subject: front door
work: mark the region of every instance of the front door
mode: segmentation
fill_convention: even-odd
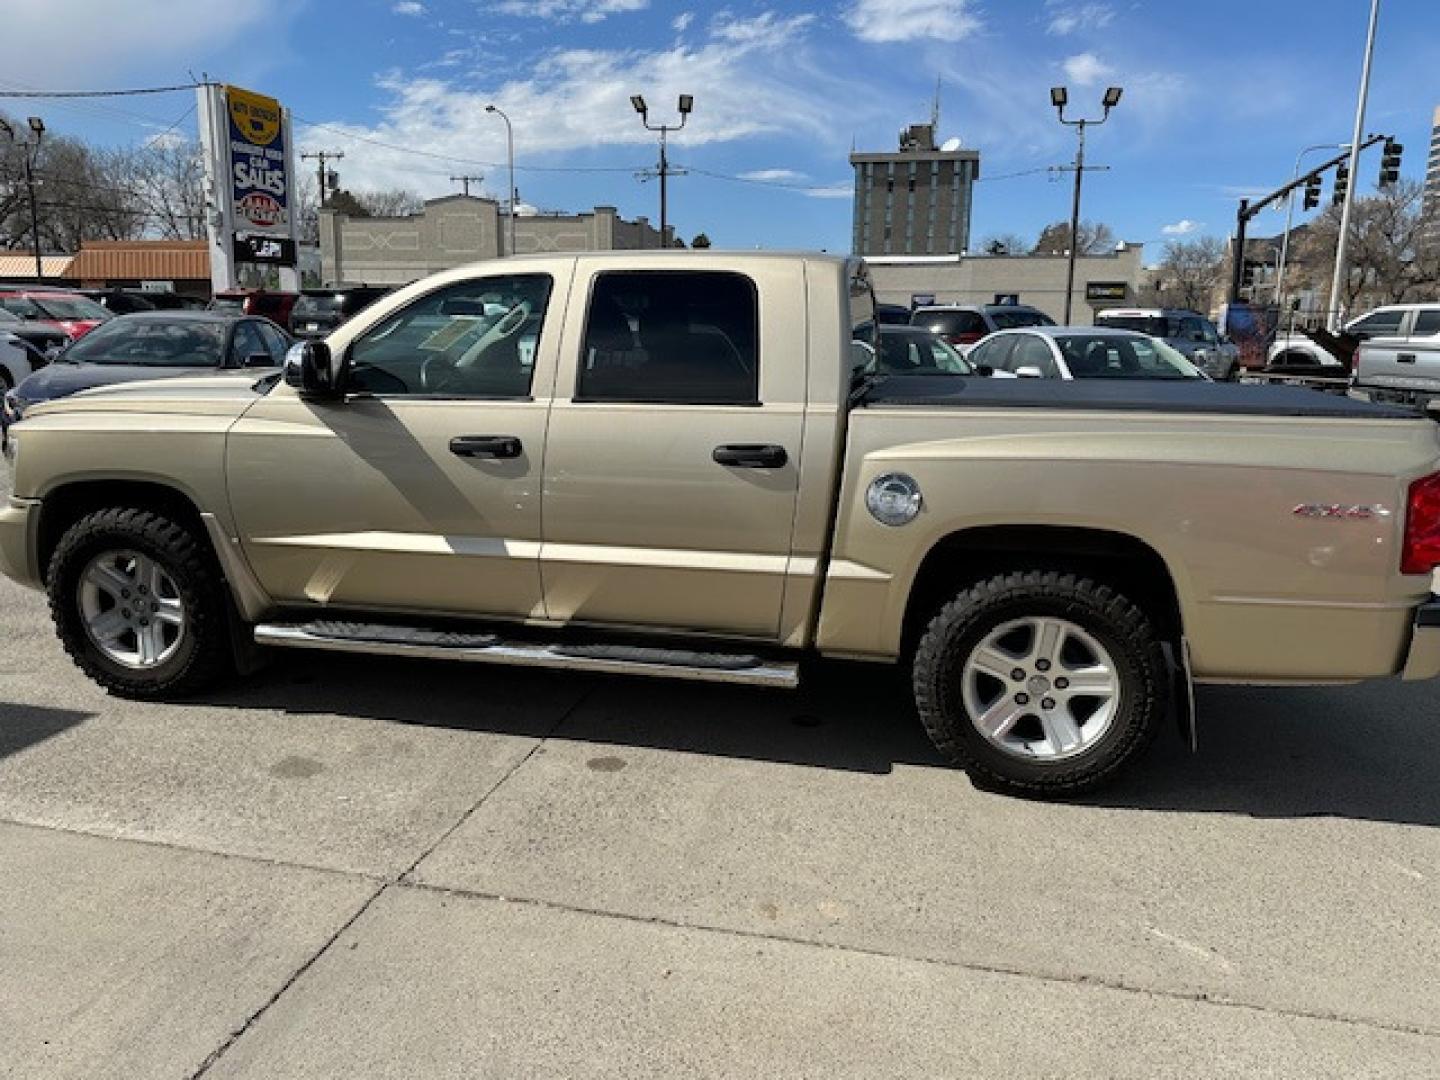
[[[232,431],[227,447],[227,478],[242,548],[261,583],[275,599],[287,603],[512,617],[544,617],[539,571],[541,465],[563,285],[554,273],[528,272],[450,281],[401,307],[347,343],[350,369],[344,401],[305,401],[283,384],[250,410]]]
[[[767,640],[777,638],[798,492],[805,377],[804,280],[799,263],[756,260],[749,272],[668,269],[662,257],[654,270],[629,261],[625,270],[603,270],[603,260],[579,262],[565,338],[580,343],[563,358],[552,408],[545,469],[545,530],[540,566],[551,619],[626,626],[702,630]]]

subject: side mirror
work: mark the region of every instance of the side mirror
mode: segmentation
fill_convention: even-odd
[[[298,389],[303,397],[318,399],[337,399],[343,395],[343,372],[337,371],[328,345],[323,341],[308,341],[294,344],[287,353],[284,366],[284,379],[287,384]]]
[[[267,352],[258,352],[247,355],[244,362],[244,367],[249,368],[256,368],[271,367],[275,366],[274,358]]]
[[[981,364],[974,367],[975,374],[981,377],[989,378],[994,376],[995,370],[993,366],[986,364]]]
[[[1042,370],[1038,367],[1030,365],[1017,367],[1015,373],[1018,378],[1045,378]]]

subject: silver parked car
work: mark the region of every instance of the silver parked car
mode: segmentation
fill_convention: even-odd
[[[1095,321],[1096,326],[1135,331],[1161,340],[1182,354],[1210,377],[1217,380],[1234,380],[1239,376],[1241,364],[1239,348],[1223,336],[1209,319],[1191,310],[1159,308],[1135,308],[1131,309],[1109,309],[1098,312]]]
[[[1162,340],[1137,332],[1096,327],[1056,327],[1002,331],[991,335],[968,352],[966,358],[979,372],[992,371],[998,377],[1066,379],[1185,379],[1208,381],[1206,374]]]

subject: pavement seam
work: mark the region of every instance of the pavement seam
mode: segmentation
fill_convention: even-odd
[[[1312,1010],[1280,1008],[1202,992],[1188,992],[1138,986],[1103,976],[1039,971],[997,964],[887,951],[851,944],[703,923],[693,923],[660,916],[639,915],[524,896],[512,896],[461,887],[439,885],[411,880],[397,883],[400,887],[471,899],[521,905],[555,911],[688,931],[827,950],[871,958],[905,962],[976,973],[1032,980],[1057,985],[1104,989],[1182,1003],[1243,1010],[1273,1017],[1335,1023],[1427,1038],[1440,1038],[1440,1028]]]
[[[476,801],[448,828],[436,839],[422,850],[406,870],[383,881],[345,922],[310,956],[293,971],[269,998],[204,1059],[187,1080],[199,1080],[227,1053],[300,978],[326,955],[340,938],[393,886],[406,887],[406,877],[430,854],[483,806],[486,801],[515,774],[590,696],[592,688],[581,693],[575,701],[535,743],[528,752],[478,797]],[[275,866],[292,865],[283,863],[271,862]]]
[[[547,741],[555,735],[565,723],[594,693],[593,684],[581,693],[575,700],[538,739],[526,754],[522,757],[493,784],[450,826],[446,829],[404,870],[394,878],[395,882],[402,885],[412,883],[411,875],[432,853],[461,827],[503,786],[538,753]]]
[[[251,1013],[241,1025],[231,1032],[229,1036],[204,1059],[196,1070],[189,1074],[188,1080],[197,1080],[208,1072],[223,1056],[288,990],[299,979],[333,947],[335,943],[375,902],[394,883],[387,881],[379,886],[342,925],[335,930],[320,948],[298,966],[263,1004]]]

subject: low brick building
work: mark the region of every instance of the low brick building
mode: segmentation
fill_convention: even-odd
[[[456,194],[427,201],[420,213],[397,217],[360,217],[325,208],[320,215],[322,278],[327,282],[361,282],[375,284],[401,284],[436,272],[507,253],[509,218],[494,199]],[[593,211],[572,215],[520,214],[515,221],[515,249],[519,253],[657,248],[662,246],[660,234],[643,215],[632,222],[621,218],[614,207],[596,206]]]

